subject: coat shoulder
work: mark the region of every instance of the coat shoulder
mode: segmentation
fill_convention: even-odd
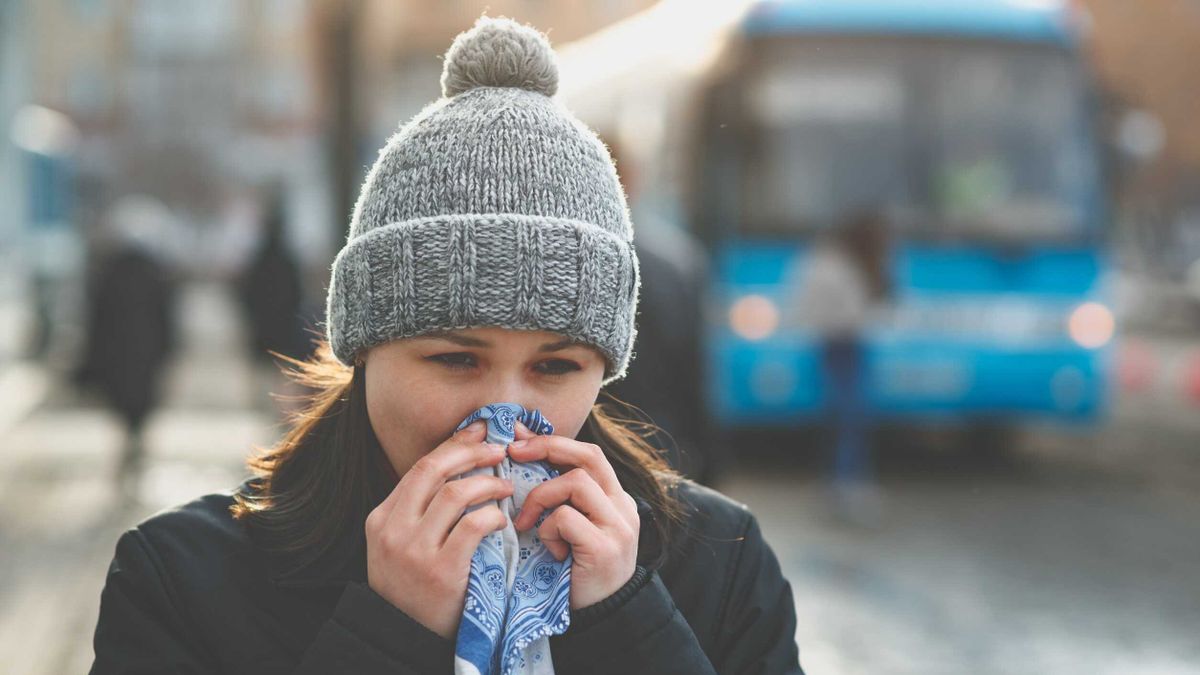
[[[707,535],[715,535],[731,533],[738,534],[745,530],[753,516],[748,506],[712,488],[697,483],[690,479],[684,478],[677,483],[674,493],[686,506],[690,512],[686,518],[695,530]]]
[[[192,501],[154,514],[124,534],[124,538],[138,538],[161,574],[182,594],[204,594],[231,582],[242,580],[253,582],[258,578],[256,571],[262,571],[260,558],[244,523],[235,519],[229,508],[234,504],[233,490],[202,496]]]
[[[663,576],[687,576],[690,570],[709,565],[720,567],[730,565],[740,557],[748,533],[752,531],[753,515],[748,506],[714,489],[684,478],[674,484],[670,492],[680,504],[682,518],[671,526],[671,539]]]
[[[185,553],[193,556],[201,552],[200,545],[209,550],[213,544],[223,544],[230,548],[250,545],[250,540],[243,524],[233,518],[230,508],[234,503],[233,490],[201,496],[190,502],[161,511],[145,519],[135,527],[160,554]]]
[[[206,495],[149,517],[120,536],[106,583],[107,615],[102,601],[102,620],[110,631],[137,628],[137,621],[153,621],[169,627],[171,659],[184,643],[222,664],[202,672],[241,672],[246,663],[263,664],[262,672],[291,672],[295,658],[315,636],[337,597],[292,595],[281,591],[271,581],[268,563],[256,545],[246,524],[231,514],[234,491]]]
[[[693,630],[706,652],[715,658],[725,649],[720,636],[733,599],[752,579],[754,571],[741,563],[760,555],[765,543],[757,534],[756,519],[747,505],[712,488],[701,485],[689,479],[683,479],[676,484],[673,493],[684,507],[683,521],[678,528],[672,528],[673,543],[666,561],[658,571],[674,602]]]

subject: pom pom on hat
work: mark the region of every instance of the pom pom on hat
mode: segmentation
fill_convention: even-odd
[[[481,18],[456,38],[445,55],[441,96],[392,134],[368,173],[352,214],[346,242],[332,264],[326,307],[326,331],[333,354],[346,367],[374,346],[439,330],[483,326],[555,332],[597,348],[605,358],[604,386],[623,377],[633,356],[640,277],[628,206],[609,152],[598,136],[555,98],[559,66],[546,36],[535,28],[506,19]]]
[[[443,96],[450,97],[477,87],[508,87],[521,88],[551,96],[556,93],[558,84],[558,68],[555,55],[547,38],[538,30],[506,18],[480,17],[472,28],[458,35],[446,53],[441,83]]]

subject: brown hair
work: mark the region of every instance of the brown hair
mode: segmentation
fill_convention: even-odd
[[[293,366],[283,371],[291,379],[310,390],[298,411],[289,414],[290,428],[274,446],[260,449],[246,461],[256,478],[250,481],[248,490],[237,493],[231,510],[235,519],[252,521],[260,528],[262,546],[289,559],[293,571],[307,566],[333,546],[336,537],[348,528],[363,528],[366,515],[390,493],[398,480],[370,424],[366,408],[364,366],[344,366],[333,355],[327,341],[321,339],[311,359],[302,362],[279,354],[274,355]],[[682,503],[670,491],[681,477],[663,458],[662,451],[651,446],[643,435],[656,428],[647,420],[638,418],[638,411],[608,395],[611,402],[634,417],[615,417],[604,404],[595,403],[578,438],[601,447],[626,491],[649,504],[661,546],[652,566],[664,563],[672,543],[672,525],[684,522]]]
[[[890,262],[890,245],[887,220],[880,210],[872,209],[863,209],[853,213],[834,230],[836,242],[846,251],[864,276],[871,299],[880,300],[886,299],[891,293]]]

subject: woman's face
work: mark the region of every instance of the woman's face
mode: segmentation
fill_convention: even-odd
[[[446,331],[392,341],[372,348],[365,355],[366,397],[370,423],[397,475],[402,477],[415,462],[451,436],[459,423],[475,410],[490,403],[509,402],[540,411],[554,425],[556,434],[573,438],[578,434],[598,395],[606,363],[600,352],[590,345],[572,342],[558,333],[486,327]]]

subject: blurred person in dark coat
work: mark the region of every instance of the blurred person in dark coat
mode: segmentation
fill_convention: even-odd
[[[635,237],[642,281],[634,359],[625,378],[609,385],[605,390],[620,401],[639,408],[658,429],[652,434],[656,447],[666,449],[668,461],[683,474],[702,484],[713,485],[723,466],[719,445],[714,439],[703,398],[703,367],[700,343],[700,282],[698,261],[684,267],[677,255],[670,255],[662,249],[662,242],[648,237]]]
[[[256,250],[237,282],[237,289],[249,333],[249,346],[256,371],[264,389],[272,391],[289,385],[279,372],[275,362],[276,355],[303,361],[309,354],[311,347],[304,331],[303,313],[303,292],[300,267],[286,240],[286,222],[282,190],[277,186],[269,190],[260,241]]]
[[[714,485],[724,466],[723,455],[709,418],[704,398],[701,293],[706,276],[705,256],[699,245],[686,234],[665,223],[651,221],[649,215],[639,214],[634,231],[641,279],[640,306],[636,322],[635,354],[625,378],[609,385],[604,391],[641,411],[652,423],[650,436],[656,447],[666,450],[668,461],[681,473],[702,484]],[[623,158],[616,143],[608,142],[610,151],[616,159],[621,181],[632,202],[636,197],[637,176],[634,166]]]
[[[120,419],[125,431],[125,441],[118,464],[117,481],[128,492],[134,490],[143,466],[145,453],[143,433],[147,418],[159,402],[160,384],[165,365],[176,346],[176,286],[171,269],[163,261],[166,230],[170,223],[170,214],[161,203],[145,197],[132,196],[121,199],[110,211],[108,218],[109,245],[96,264],[88,291],[86,342],[83,359],[75,375],[78,383],[95,389]]]

